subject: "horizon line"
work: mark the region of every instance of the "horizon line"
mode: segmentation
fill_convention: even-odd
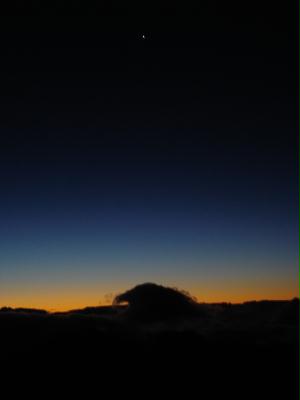
[[[18,306],[0,305],[0,313],[6,309],[13,311],[18,310],[23,310],[44,311],[50,314],[59,312],[64,313],[75,311],[79,311],[84,310],[90,308],[119,307],[123,307],[123,305],[113,305],[113,303],[106,303],[108,304],[88,305],[80,307],[59,309],[53,308],[46,308],[22,306]],[[226,304],[237,305],[241,305],[249,303],[262,302],[287,302],[297,300],[299,301],[299,296],[295,296],[290,298],[269,298],[253,299],[241,301],[210,301],[212,302],[201,301],[201,302],[196,299],[196,303],[200,305],[217,305]]]

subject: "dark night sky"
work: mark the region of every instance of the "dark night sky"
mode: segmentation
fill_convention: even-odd
[[[261,2],[237,4],[207,2],[197,7],[147,8],[81,8],[77,2],[71,9],[22,8],[22,2],[1,19],[0,164],[0,304],[62,308],[96,302],[106,293],[121,290],[133,284],[149,280],[184,287],[203,300],[243,300],[251,298],[289,298],[297,295],[298,224],[297,159],[297,6],[289,1],[281,4]]]

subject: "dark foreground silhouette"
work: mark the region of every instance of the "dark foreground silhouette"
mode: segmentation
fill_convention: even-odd
[[[40,392],[40,398],[44,398],[48,392],[55,387],[55,395],[59,398],[57,388],[63,386],[69,393],[84,390],[83,398],[102,398],[108,390],[110,396],[114,397],[117,391],[126,397],[136,392],[141,399],[149,394],[153,397],[194,396],[201,399],[237,398],[268,399],[298,399],[298,338],[299,300],[250,302],[234,305],[225,303],[219,304],[199,304],[186,293],[152,284],[143,284],[116,297],[113,306],[88,308],[60,313],[48,313],[42,310],[4,308],[0,310],[1,361],[3,383],[10,379],[21,384],[9,385],[10,391],[19,386],[23,388],[24,383],[33,389],[42,383],[44,392]],[[91,396],[95,389],[99,394]]]

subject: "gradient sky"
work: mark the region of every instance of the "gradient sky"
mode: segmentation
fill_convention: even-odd
[[[171,9],[128,10],[102,10],[84,15],[62,18],[54,27],[42,14],[26,21],[13,16],[1,25],[0,252],[0,306],[41,307],[58,310],[110,302],[113,295],[136,284],[151,281],[188,290],[201,301],[241,301],[255,299],[284,299],[298,296],[298,236],[296,62],[296,25],[288,5],[264,9],[254,4],[247,10],[207,6],[193,10]]]

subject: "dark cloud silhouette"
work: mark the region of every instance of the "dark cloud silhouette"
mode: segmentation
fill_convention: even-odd
[[[175,288],[166,287],[153,283],[145,283],[136,286],[133,288],[123,293],[116,296],[113,302],[114,305],[119,305],[124,303],[128,303],[127,314],[132,317],[146,319],[165,319],[200,313],[200,308],[195,299],[190,296],[188,292],[182,291]]]

